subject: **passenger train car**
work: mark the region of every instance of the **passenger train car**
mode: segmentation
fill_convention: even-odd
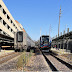
[[[29,36],[25,31],[19,31],[15,33],[14,42],[14,47],[15,51],[21,51],[22,52],[24,50],[30,51],[31,46],[32,47],[35,47],[35,43]]]
[[[40,38],[40,49],[43,50],[50,50],[51,48],[51,42],[49,42],[49,36],[47,35],[42,35]]]

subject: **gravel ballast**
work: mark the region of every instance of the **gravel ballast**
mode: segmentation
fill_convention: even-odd
[[[24,67],[24,71],[27,72],[38,72],[36,71],[41,72],[46,72],[51,71],[51,70],[46,61],[42,54],[39,50],[40,49],[37,49],[35,55],[33,52],[33,54],[29,59],[27,63]],[[16,57],[2,65],[0,65],[0,71],[5,71],[14,72],[19,71],[23,71],[23,67],[21,70],[17,69],[17,67],[16,67],[18,59],[20,56]],[[27,52],[27,54],[28,54],[28,53]]]
[[[39,71],[41,72],[44,71],[42,72],[47,71],[51,71],[51,70],[46,61],[42,54],[39,50],[40,49],[38,49],[34,57],[33,55],[30,60],[29,61],[29,62],[26,67],[27,69],[27,71]]]

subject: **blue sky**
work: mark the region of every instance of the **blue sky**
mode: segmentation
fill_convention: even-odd
[[[60,5],[62,10],[60,25],[60,32],[63,32],[65,29],[66,23],[67,25],[66,29],[67,28],[69,27],[71,32],[72,28],[72,0],[3,0],[3,1],[12,15],[15,20],[16,20],[23,25],[24,28],[32,39],[34,40],[38,40],[40,36],[40,28],[41,30],[41,34],[44,35],[47,33],[48,35],[49,33],[49,28],[51,23],[51,37],[53,37],[57,35],[58,33],[58,29],[59,17],[59,13]]]

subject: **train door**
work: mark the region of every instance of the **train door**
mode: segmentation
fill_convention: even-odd
[[[23,32],[23,49],[26,50],[27,50],[27,36],[26,32]]]
[[[19,49],[22,53],[23,49],[23,31],[19,31],[18,33],[17,31],[17,43],[18,51]]]
[[[17,49],[17,32],[15,32],[14,35],[14,49]]]

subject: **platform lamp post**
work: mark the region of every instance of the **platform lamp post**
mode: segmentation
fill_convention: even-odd
[[[50,23],[49,32],[49,40],[51,40],[51,39],[50,35],[52,30],[51,25]]]

